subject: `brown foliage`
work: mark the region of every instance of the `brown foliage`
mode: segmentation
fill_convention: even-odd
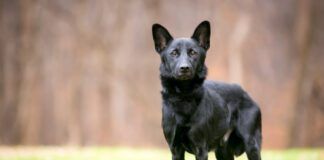
[[[175,37],[190,36],[195,26],[203,20],[210,20],[212,24],[212,33],[211,48],[208,54],[209,79],[240,83],[256,100],[260,104],[263,114],[264,147],[307,146],[324,146],[324,105],[324,71],[323,62],[324,26],[323,15],[324,5],[320,0],[250,1],[234,1],[218,0],[188,1],[184,0],[174,1],[143,0],[139,1],[95,0],[91,1],[39,0],[0,0],[0,143],[31,145],[35,144],[120,145],[150,145],[161,146],[165,145],[160,127],[160,85],[158,72],[159,58],[154,51],[151,33],[151,25],[157,22],[166,26]]]

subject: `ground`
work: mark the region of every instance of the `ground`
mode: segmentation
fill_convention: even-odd
[[[129,148],[117,147],[119,148],[103,147],[81,147],[83,148],[75,147],[21,147],[0,147],[0,160],[131,160],[170,160],[170,154],[167,149]],[[324,160],[324,149],[291,149],[289,150],[264,150],[262,153],[262,159],[265,160]],[[189,154],[186,154],[186,160],[194,160],[193,156]],[[246,160],[246,156],[242,154],[242,156],[235,160]],[[209,153],[209,159],[215,160],[213,153]]]

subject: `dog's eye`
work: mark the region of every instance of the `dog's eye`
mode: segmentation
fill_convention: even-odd
[[[196,51],[192,50],[189,51],[189,56],[194,56],[198,54]]]
[[[173,56],[177,56],[178,55],[178,51],[176,50],[172,51],[170,54]]]

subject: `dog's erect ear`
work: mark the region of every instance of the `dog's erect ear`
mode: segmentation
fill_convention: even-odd
[[[165,28],[159,24],[154,24],[152,27],[153,41],[154,39],[155,47],[156,51],[159,53],[164,49],[165,49],[170,41],[174,39],[172,37],[169,33],[166,28]]]
[[[210,45],[210,23],[208,21],[204,21],[200,23],[195,30],[191,38],[192,38],[198,41],[200,46],[204,48],[206,50],[208,50]]]

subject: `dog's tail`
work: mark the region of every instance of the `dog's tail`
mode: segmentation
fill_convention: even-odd
[[[233,131],[229,137],[227,145],[228,149],[236,156],[240,156],[244,151],[245,149],[244,150],[244,145],[243,141],[237,134],[235,130],[233,130]]]

